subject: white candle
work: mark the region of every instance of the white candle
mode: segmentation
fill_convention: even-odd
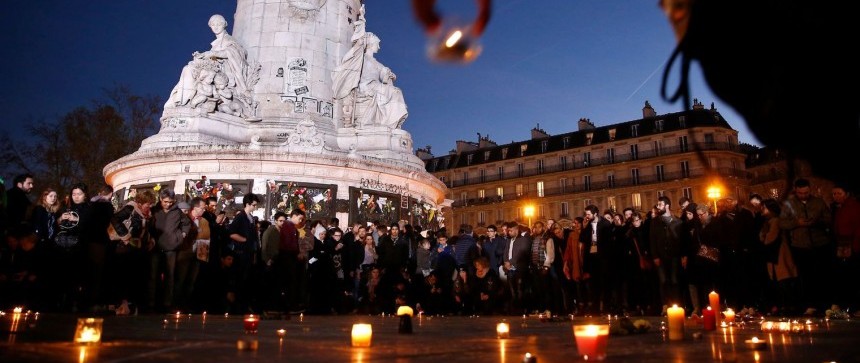
[[[685,312],[683,308],[673,305],[672,307],[668,308],[667,312],[668,318],[668,322],[669,340],[682,340],[684,336],[684,326]]]

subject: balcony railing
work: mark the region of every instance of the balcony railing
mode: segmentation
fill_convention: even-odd
[[[642,160],[691,152],[694,150],[692,146],[675,146],[673,147],[665,147],[658,150],[652,150],[640,151],[634,154],[617,154],[611,160],[608,158],[591,158],[587,163],[581,160],[564,164],[557,164],[536,168],[510,171],[501,175],[498,174],[470,177],[466,179],[462,178],[456,178],[449,183],[449,187],[455,187],[520,178],[572,170],[579,170],[598,166],[616,164],[636,160]],[[729,143],[699,143],[700,146],[703,151],[739,151],[738,145]]]
[[[577,185],[544,189],[544,197],[575,194],[591,191],[622,188],[643,185],[650,185],[678,180],[688,178],[698,178],[706,175],[707,169],[702,168],[692,170],[688,173],[681,172],[665,173],[661,176],[657,174],[641,176],[638,178],[615,178],[613,182],[603,181]],[[520,194],[508,195],[504,197],[494,196],[479,198],[461,199],[456,201],[451,205],[454,207],[462,207],[474,205],[480,205],[496,203],[506,201],[513,201],[521,199],[532,199],[539,198],[537,191],[529,191]],[[750,177],[748,171],[737,169],[724,168],[713,170],[723,177],[729,177],[749,179]]]

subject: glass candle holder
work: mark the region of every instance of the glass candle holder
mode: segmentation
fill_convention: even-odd
[[[353,347],[370,347],[371,343],[372,335],[372,326],[369,324],[354,324],[352,328],[352,332],[351,334]]]
[[[257,333],[259,322],[259,317],[251,314],[245,316],[243,323],[244,328],[245,332],[249,334],[253,334]]]
[[[497,337],[500,339],[506,339],[510,338],[510,327],[508,323],[506,322],[502,322],[497,324],[496,333],[497,331]]]
[[[573,332],[579,354],[584,360],[601,360],[605,359],[606,355],[609,331],[609,324],[602,325],[577,325],[573,326]]]
[[[75,343],[84,344],[96,344],[100,342],[103,328],[103,318],[79,318],[77,324],[74,340]]]

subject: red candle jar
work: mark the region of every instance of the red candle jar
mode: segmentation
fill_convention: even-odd
[[[259,322],[259,317],[251,314],[245,316],[244,321],[244,329],[246,333],[253,334],[257,333]]]

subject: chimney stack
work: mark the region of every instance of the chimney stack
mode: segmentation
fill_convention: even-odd
[[[651,105],[649,101],[645,100],[645,105],[642,110],[643,116],[643,118],[647,118],[656,117],[656,113],[654,109]]]

